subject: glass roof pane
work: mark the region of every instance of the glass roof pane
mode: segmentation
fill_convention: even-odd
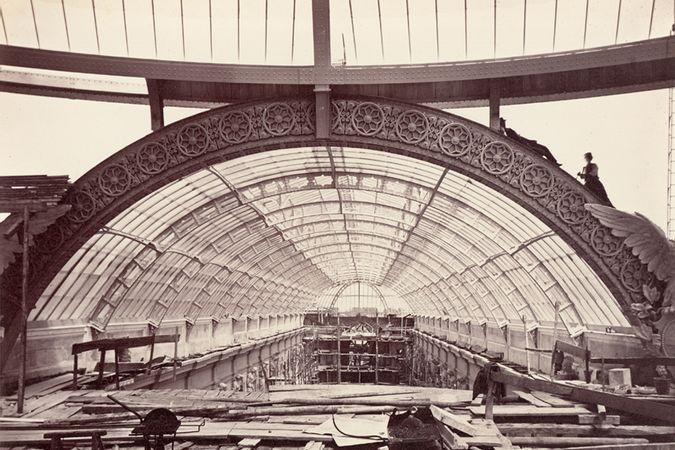
[[[487,59],[493,57],[493,19],[494,19],[492,2],[468,2],[467,15],[468,55],[468,59],[472,60],[479,59]]]
[[[497,0],[497,15],[496,32],[497,36],[496,45],[496,57],[506,57],[522,53],[522,43],[523,5],[522,1],[502,0]],[[551,51],[550,47],[545,51]],[[489,22],[494,25],[493,21]],[[550,42],[549,38],[546,42]]]
[[[94,14],[91,2],[87,0],[64,0],[65,14],[67,19],[68,31],[71,45],[70,50],[74,52],[83,53],[90,53],[94,54],[98,53],[97,34],[94,19]]]
[[[40,47],[53,50],[60,50],[68,48],[67,37],[63,20],[63,10],[60,2],[45,0],[33,0],[35,15],[35,19],[38,27],[40,39]],[[27,4],[30,8],[29,2],[21,2]],[[5,10],[3,4],[3,13],[6,14]],[[30,32],[35,30],[26,30]]]
[[[154,32],[157,24],[153,25],[152,1],[124,1],[126,23],[120,24],[120,33],[124,34],[126,29],[125,40],[125,46],[127,38],[129,43],[129,56],[137,58],[158,58],[157,43],[157,38]]]
[[[354,38],[351,33],[351,15],[353,18],[354,31],[358,53],[353,60],[348,57],[348,61],[353,64],[358,63],[364,64],[368,61],[382,61],[380,39],[379,23],[377,5],[376,0],[354,1],[350,0],[345,2],[344,1],[346,10],[345,15],[347,22],[341,32],[345,34],[345,41],[353,43]],[[335,56],[344,54],[340,52]],[[333,57],[334,62],[337,59]]]
[[[649,24],[651,16],[650,4],[641,2],[622,2],[622,7],[618,33],[618,43],[623,43],[641,40],[646,38],[644,30],[649,28]]]
[[[264,62],[266,25],[265,22],[265,0],[249,0],[240,3],[240,17],[239,30],[241,42],[240,47],[241,52],[239,62],[246,64],[254,64]]]
[[[538,0],[527,2],[527,18],[525,34],[525,54],[539,54],[553,52],[552,45],[555,16],[556,0]],[[555,25],[557,35],[557,22]]]
[[[588,3],[588,28],[586,34],[586,45],[589,47],[607,45],[614,42],[617,12],[619,0],[607,0],[601,2],[597,1]]]
[[[438,60],[437,48],[436,23],[436,11],[435,4],[438,0],[424,0],[408,1],[408,6],[410,18],[410,31],[411,63],[421,63]],[[439,23],[438,25],[439,29],[444,24]]]
[[[381,8],[384,49],[384,54],[383,63],[388,64],[405,64],[410,62],[408,47],[408,39],[405,0],[393,0],[389,1],[380,1]],[[366,60],[360,64],[367,64]]]
[[[333,63],[355,65],[429,63],[510,57],[611,45],[669,35],[674,4],[666,0],[636,0],[622,3],[618,0],[589,1],[587,16],[585,0],[491,1],[478,2],[422,0],[331,0],[331,51]],[[135,1],[123,0],[63,0],[63,8],[60,2],[45,0],[21,1],[1,0],[8,44],[94,54],[202,62],[283,65],[311,65],[313,61],[313,46],[311,0],[162,0]]]
[[[585,24],[584,20],[586,4],[586,0],[567,0],[558,3],[558,16],[556,24],[556,34],[555,51],[566,51],[583,48],[584,42],[584,32]]]
[[[313,45],[313,23],[311,5],[313,0],[295,0],[296,8],[296,17],[294,49],[292,53],[293,57],[290,62],[294,65],[312,65],[314,60]]]
[[[213,60],[212,51],[212,38],[213,34],[212,23],[212,6],[211,8],[211,17],[209,13],[209,0],[190,0],[186,2],[183,0],[184,34],[186,53],[185,58],[190,61],[208,62]]]
[[[122,7],[122,2],[118,0],[96,0],[96,25],[98,29],[99,42],[102,55],[103,54],[118,56],[127,56],[125,34],[120,32],[120,26],[124,27],[125,13]]]
[[[6,28],[6,38],[10,44],[31,47],[38,47],[38,38],[35,31],[31,6],[29,2],[23,2],[9,1],[5,0],[0,5],[2,8],[3,22]]]
[[[340,148],[334,163],[341,174],[337,190],[333,184],[331,163],[326,148],[313,149],[289,149],[241,157],[189,175],[148,195],[108,223],[109,230],[92,237],[67,266],[67,271],[45,293],[33,317],[37,320],[54,318],[54,311],[61,311],[59,318],[89,319],[95,308],[104,319],[110,309],[105,301],[117,305],[112,318],[139,317],[155,320],[210,313],[225,314],[237,310],[254,311],[273,299],[276,285],[305,289],[303,302],[317,302],[327,288],[360,280],[390,289],[415,304],[429,305],[430,310],[476,320],[518,319],[524,313],[532,320],[553,321],[553,302],[572,305],[568,322],[624,325],[626,321],[612,296],[593,273],[560,238],[551,236],[551,230],[520,206],[490,188],[449,171],[430,200],[443,168],[372,150]],[[198,295],[205,305],[199,308],[192,303]],[[200,294],[206,286],[211,294],[205,297]]]

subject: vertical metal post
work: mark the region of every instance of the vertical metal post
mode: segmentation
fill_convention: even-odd
[[[525,342],[524,344],[526,356],[527,371],[529,374],[531,367],[530,356],[528,348],[529,348],[529,344],[527,327],[526,318],[525,316],[521,316],[521,319],[523,323],[524,336]]]
[[[435,18],[435,24],[436,44],[436,48],[437,62],[440,62],[440,50],[439,27],[439,19],[438,4],[438,0],[434,0]],[[381,28],[381,17],[380,19],[380,30]],[[378,12],[379,10],[379,0],[378,1]],[[384,58],[384,49],[383,51],[383,60]],[[381,35],[382,38],[382,32]]]
[[[375,352],[375,384],[379,384],[379,344],[380,336],[379,319],[379,315],[376,309],[375,317],[376,329]]]
[[[330,114],[331,110],[330,103],[330,89],[329,85],[316,85],[314,89],[315,95],[315,109],[316,113],[315,115],[316,119],[315,134],[318,139],[328,139],[330,136],[331,119]]]
[[[622,4],[622,0],[619,0],[618,8],[617,13],[616,29],[615,36],[615,45],[617,44],[618,40],[618,36],[620,27],[621,13]]]
[[[560,313],[560,308],[559,303],[557,300],[554,304],[554,321],[552,338],[551,347],[550,375],[553,377],[555,371],[554,366],[556,351],[556,346],[558,326]]]
[[[96,11],[95,0],[91,0],[92,5],[93,21],[94,25],[95,37],[96,35],[97,51],[99,55],[101,53],[100,42],[97,17]],[[32,6],[32,2],[31,0],[31,4]],[[38,44],[39,46],[39,42],[38,40]]]
[[[209,40],[210,58],[210,62],[213,62],[213,28],[212,7],[212,2],[213,1],[209,0],[208,4],[209,18]],[[126,27],[126,22],[125,25]]]
[[[291,47],[291,64],[295,63],[294,62],[295,46],[295,40],[296,18],[296,0],[293,0],[293,5],[292,10],[293,8],[292,21],[292,26]]]
[[[173,366],[172,381],[175,381],[176,379],[177,362],[178,350],[179,333],[179,329],[177,326],[175,330],[174,345],[174,351]],[[187,331],[186,333],[186,342],[187,340]]]
[[[39,32],[36,19],[34,4],[33,0],[30,0],[30,3],[33,21],[35,34],[38,48],[41,48]],[[100,50],[99,48],[99,52],[100,54]],[[95,18],[95,13],[94,16]]]
[[[77,389],[78,369],[78,354],[74,354],[73,357],[73,380],[72,389],[75,390]]]
[[[106,350],[104,349],[99,349],[100,353],[99,371],[98,378],[98,386],[101,387],[103,379],[103,375],[105,362],[105,358]]]
[[[675,138],[675,97],[674,88],[669,88],[669,99],[668,110],[669,114],[668,121],[668,146],[667,199],[667,231],[668,237],[672,239],[675,235],[675,203],[673,200],[675,193],[673,189],[675,182],[674,176],[675,166],[674,142]]]
[[[526,39],[527,21],[526,23],[527,17],[527,0],[524,0],[524,4],[523,23],[523,27],[522,48],[522,53],[525,54],[526,44]]]
[[[554,15],[553,33],[552,42],[552,52],[555,52],[556,41],[557,29],[558,9],[558,0],[555,0]]]
[[[493,0],[493,57],[496,57],[497,34],[497,0]]]
[[[468,7],[467,0],[464,0],[464,36],[465,58],[469,59],[468,58]]]
[[[585,13],[584,26],[583,43],[583,47],[581,48],[586,48],[586,42],[588,26],[588,20],[589,4],[590,0],[586,0]]]
[[[493,82],[490,84],[489,99],[489,124],[491,129],[496,131],[500,131],[500,87],[497,82]]]
[[[420,340],[417,335],[413,335],[413,341],[411,346],[409,347],[410,351],[409,359],[410,361],[409,380],[408,384],[411,386],[413,385],[413,381],[415,368],[415,347],[420,344]],[[405,356],[408,357],[408,355]]]
[[[147,374],[149,374],[151,370],[152,366],[152,361],[154,357],[155,339],[154,340],[155,335],[154,328],[151,332],[153,337],[150,348],[150,355],[147,366],[146,371]]]
[[[409,6],[409,0],[405,0],[406,12],[407,34],[408,41],[409,59],[410,62],[412,62],[411,35],[410,17]]]
[[[114,350],[114,355],[115,375],[115,379],[116,389],[118,390],[120,389],[120,385],[119,383],[120,379],[119,364],[119,349],[117,346]]]
[[[154,0],[151,0],[151,10],[153,25],[153,36],[154,44],[155,58],[159,57],[158,56],[157,34],[156,27],[156,22],[155,7]]]
[[[268,18],[269,4],[269,0],[265,0],[265,12],[264,19],[265,17],[264,24],[265,22],[264,41],[264,62],[267,63],[268,45]]]
[[[337,342],[337,383],[340,384],[341,382],[341,341],[340,318],[339,308],[337,311],[337,326],[336,330]]]
[[[28,256],[29,244],[29,211],[26,205],[23,212],[23,229],[22,274],[21,316],[21,323],[22,327],[21,336],[20,361],[18,379],[17,402],[17,413],[22,415],[24,407],[25,386],[27,353],[27,298],[29,261]]]
[[[650,19],[648,35],[648,37],[646,38],[650,39],[651,37],[653,25],[653,22],[655,7],[656,0],[652,0],[652,4],[651,8]]]
[[[146,79],[146,83],[148,92],[148,99],[150,108],[151,124],[151,130],[156,131],[164,127],[164,102],[160,90],[160,83],[158,80],[150,79]]]
[[[491,376],[491,368],[487,366],[486,371],[487,385],[487,389],[485,409],[485,420],[493,420],[493,414],[494,396],[495,384]]]
[[[351,27],[353,41],[354,55],[355,59],[355,63],[358,63],[358,59],[357,44],[355,32],[354,19],[352,4],[352,0],[348,0],[349,11],[350,15]]]
[[[357,283],[357,309],[360,310],[361,308],[361,282]]]

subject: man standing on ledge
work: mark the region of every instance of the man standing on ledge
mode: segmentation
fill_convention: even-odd
[[[598,172],[598,164],[592,163],[593,155],[588,151],[584,156],[586,164],[577,175],[579,177],[584,180],[585,186],[590,190],[604,203],[608,206],[614,207],[609,199],[604,186],[599,179]]]

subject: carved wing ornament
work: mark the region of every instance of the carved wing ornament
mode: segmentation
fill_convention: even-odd
[[[651,339],[651,334],[654,329],[654,323],[660,320],[664,316],[675,316],[675,241],[669,240],[662,229],[646,217],[638,213],[633,214],[621,211],[614,208],[596,204],[586,204],[585,208],[605,226],[611,230],[611,234],[620,238],[624,238],[624,243],[658,280],[664,282],[666,286],[661,297],[657,288],[653,286],[643,285],[642,290],[645,299],[640,303],[634,303],[630,306],[645,326],[640,330],[647,336],[639,336]]]

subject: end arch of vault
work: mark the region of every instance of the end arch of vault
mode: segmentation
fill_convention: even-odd
[[[584,259],[613,294],[631,325],[639,325],[641,321],[631,312],[630,304],[641,301],[642,286],[656,283],[645,267],[623,244],[622,239],[615,237],[583,208],[584,204],[599,200],[567,173],[515,142],[481,125],[440,110],[378,98],[338,98],[331,100],[329,139],[316,138],[316,117],[313,98],[274,99],[229,106],[208,111],[170,125],[141,139],[109,157],[75,182],[64,197],[63,202],[72,205],[71,210],[36,239],[36,245],[32,246],[28,306],[32,308],[44,289],[79,248],[111,219],[147,194],[181,177],[214,164],[250,154],[276,149],[327,145],[364,148],[399,154],[433,163],[465,175],[496,190],[517,203],[546,224]],[[3,363],[20,329],[20,313],[16,300],[20,295],[20,264],[14,264],[3,273],[0,292],[3,308],[3,324],[7,330],[3,342]]]

